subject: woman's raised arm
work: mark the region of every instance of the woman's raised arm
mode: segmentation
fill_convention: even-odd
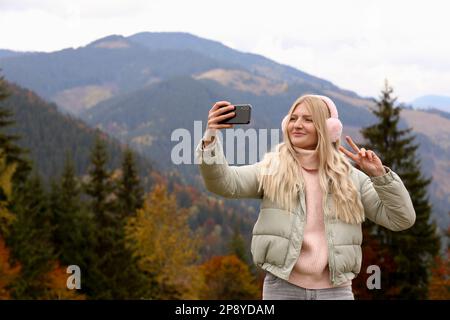
[[[207,190],[227,198],[262,198],[262,190],[258,191],[259,183],[259,163],[241,166],[229,166],[224,154],[221,142],[214,134],[215,129],[230,128],[234,125],[228,124],[218,124],[218,122],[234,115],[233,113],[223,114],[234,108],[229,102],[221,101],[215,104],[209,112],[207,132],[204,137],[197,146],[195,153],[202,177],[203,177]]]

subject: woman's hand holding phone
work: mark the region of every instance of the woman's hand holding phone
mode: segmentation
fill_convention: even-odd
[[[208,119],[207,130],[210,133],[206,135],[214,138],[215,132],[219,129],[228,128],[232,128],[234,124],[218,124],[222,121],[231,118],[235,116],[235,112],[230,111],[236,109],[230,102],[224,101],[217,101],[210,110],[208,115]],[[204,139],[204,145],[205,147],[211,143],[214,139]]]

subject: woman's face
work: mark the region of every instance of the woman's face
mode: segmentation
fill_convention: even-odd
[[[314,150],[317,146],[318,138],[317,131],[313,123],[311,113],[307,109],[304,102],[297,106],[294,110],[288,123],[287,129],[289,137],[293,146],[305,149],[310,149]]]

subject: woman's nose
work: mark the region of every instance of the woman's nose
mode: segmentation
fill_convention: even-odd
[[[296,120],[294,124],[294,127],[297,128],[301,128],[303,125],[303,123],[301,119],[300,118]]]

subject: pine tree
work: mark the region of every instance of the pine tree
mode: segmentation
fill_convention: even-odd
[[[242,236],[239,231],[238,224],[236,224],[233,230],[233,234],[229,244],[229,251],[231,255],[235,255],[237,257],[243,262],[247,264],[249,263],[248,260],[248,255],[247,257],[245,242]]]
[[[64,264],[74,264],[76,263],[66,256],[70,254],[70,246],[74,244],[74,234],[78,232],[75,225],[77,213],[80,211],[80,189],[75,179],[73,165],[67,156],[60,184],[53,180],[51,184],[50,205],[52,216],[52,222],[55,227],[53,237],[53,241],[55,245],[55,249],[59,259]]]
[[[8,241],[12,250],[12,262],[19,262],[22,267],[21,276],[14,284],[15,298],[24,299],[36,299],[41,297],[44,293],[46,289],[46,274],[51,271],[54,258],[53,248],[51,240],[52,231],[48,206],[48,200],[40,179],[37,175],[27,180],[24,185],[21,193],[16,196],[14,210],[17,218],[12,227],[11,234]]]
[[[137,260],[133,255],[131,250],[126,247],[125,230],[126,219],[136,215],[138,209],[142,208],[144,200],[144,192],[139,178],[133,153],[128,147],[123,151],[123,158],[121,166],[121,174],[116,183],[115,193],[116,195],[115,208],[119,225],[118,228],[116,248],[117,249],[115,257],[116,279],[117,283],[121,285],[120,292],[120,298],[133,299],[141,298],[146,295],[145,274],[138,269]]]
[[[0,76],[0,150],[2,150],[2,162],[3,170],[2,181],[5,177],[10,182],[6,184],[2,183],[3,191],[2,197],[4,208],[9,215],[7,219],[2,214],[2,233],[11,251],[11,263],[21,265],[21,273],[11,285],[14,298],[39,298],[45,290],[45,273],[49,270],[53,253],[51,242],[51,228],[49,219],[47,198],[39,177],[28,178],[31,168],[31,162],[23,157],[28,151],[20,148],[16,143],[21,137],[6,133],[7,129],[15,123],[12,112],[3,106],[4,101],[9,97],[8,83]],[[8,171],[14,168],[12,176]],[[9,201],[5,203],[5,195]]]
[[[84,186],[85,193],[89,196],[88,207],[93,216],[94,222],[94,227],[96,231],[94,242],[87,250],[87,254],[94,257],[85,273],[85,286],[88,296],[98,299],[114,299],[114,287],[112,281],[114,275],[112,270],[113,266],[112,261],[115,249],[118,225],[113,212],[113,204],[111,197],[113,190],[113,184],[111,178],[111,174],[106,167],[108,159],[105,142],[101,139],[98,133],[91,154],[91,165],[88,170],[89,180]]]
[[[96,217],[96,218],[101,226],[109,226],[113,225],[114,221],[112,210],[112,206],[111,195],[113,191],[113,186],[111,178],[111,174],[107,169],[108,156],[105,142],[101,139],[99,134],[97,134],[94,147],[91,154],[91,165],[88,171],[90,181],[85,186],[85,191],[91,197],[90,206]]]
[[[15,121],[12,119],[13,115],[12,111],[2,106],[2,102],[9,97],[8,85],[4,78],[0,76],[0,149],[6,154],[6,165],[16,163],[17,169],[13,176],[13,183],[16,188],[20,188],[22,186],[31,170],[31,162],[23,157],[28,153],[28,151],[18,146],[17,142],[20,138],[20,136],[4,133],[8,128],[15,124]]]
[[[66,266],[71,265],[78,265],[82,271],[88,270],[93,259],[91,251],[87,249],[94,245],[94,228],[92,216],[84,207],[81,201],[81,186],[75,174],[74,164],[70,155],[71,154],[67,154],[63,172],[60,181],[52,183],[52,190],[50,198],[50,206],[52,214],[52,223],[54,226],[53,241],[57,257],[61,264]],[[82,289],[84,292],[84,285]]]
[[[128,147],[124,152],[121,167],[121,176],[116,189],[117,191],[117,201],[118,209],[122,217],[128,217],[134,215],[137,209],[142,208],[144,196],[144,191],[141,184],[137,171],[133,153]]]
[[[417,299],[426,299],[431,267],[433,260],[439,249],[439,240],[434,223],[430,223],[431,206],[428,199],[426,188],[431,180],[423,177],[420,168],[420,161],[415,153],[419,145],[413,144],[415,137],[410,134],[411,128],[400,130],[399,125],[401,107],[395,105],[397,98],[393,98],[393,90],[386,80],[385,87],[380,96],[380,100],[376,102],[377,107],[373,111],[379,122],[361,130],[363,137],[367,140],[366,147],[375,151],[380,157],[384,165],[389,167],[400,176],[410,194],[416,213],[416,221],[413,227],[405,231],[399,232],[392,232],[380,226],[371,225],[371,231],[379,237],[382,245],[393,258],[397,270],[388,274],[382,273],[382,288],[381,293],[384,298]],[[379,267],[383,270],[383,257],[379,256]]]
[[[96,232],[93,254],[94,260],[89,267],[87,277],[89,282],[87,292],[92,298],[101,299],[134,299],[141,298],[144,294],[144,285],[143,274],[139,270],[131,252],[125,245],[125,217],[133,214],[140,205],[139,200],[140,196],[140,188],[132,156],[125,156],[123,168],[125,168],[121,183],[116,183],[112,175],[106,168],[108,157],[105,144],[98,135],[92,152],[91,159],[92,166],[89,171],[89,181],[84,188],[91,199],[89,205],[94,217]],[[132,193],[125,195],[125,191]]]

